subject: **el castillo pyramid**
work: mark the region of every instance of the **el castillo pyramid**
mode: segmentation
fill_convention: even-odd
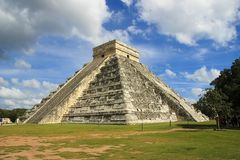
[[[145,67],[143,64],[139,63],[139,54],[137,50],[123,43],[116,40],[114,40],[93,48],[93,60],[78,71],[63,84],[59,86],[57,90],[50,93],[50,95],[42,100],[40,104],[35,105],[32,109],[27,112],[24,123],[39,123],[37,124],[69,122],[84,123],[124,124],[147,123],[173,121],[185,120],[202,121],[209,120],[206,116],[195,110],[193,106],[181,97],[162,81]]]

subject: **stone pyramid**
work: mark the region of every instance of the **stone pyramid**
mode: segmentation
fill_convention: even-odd
[[[187,102],[156,76],[146,68],[143,64],[139,63],[139,55],[137,50],[119,41],[114,40],[93,48],[93,58],[92,62],[86,65],[80,70],[78,71],[63,84],[59,86],[57,90],[41,101],[41,103],[36,105],[26,114],[24,123],[37,123],[41,124],[48,123],[74,122],[79,123],[94,123],[117,124],[123,124],[148,123],[185,120],[204,121],[209,119],[201,113],[196,111],[192,105]]]

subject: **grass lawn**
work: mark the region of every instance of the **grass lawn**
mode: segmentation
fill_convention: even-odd
[[[175,122],[170,128],[169,123],[148,124],[144,124],[144,131],[141,130],[141,125],[107,125],[73,124],[31,125],[22,125],[0,126],[0,159],[18,159],[20,160],[33,159],[112,159],[116,160],[127,159],[139,159],[176,160],[211,159],[216,160],[223,159],[227,159],[231,160],[240,159],[240,130],[236,129],[226,129],[219,131],[214,131],[214,121],[200,123],[192,122]]]

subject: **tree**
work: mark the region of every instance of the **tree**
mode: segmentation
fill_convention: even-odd
[[[232,114],[236,115],[240,115],[240,58],[234,61],[230,69],[225,69],[225,70],[221,72],[220,76],[211,82],[211,85],[214,85],[216,89],[225,94],[228,98],[228,102],[231,103],[232,113]]]
[[[199,100],[195,105],[195,107],[210,118],[213,119],[216,117],[227,117],[231,115],[231,105],[232,104],[228,103],[228,97],[219,91],[215,89],[208,89],[205,95],[199,99]]]
[[[24,115],[27,109],[22,108],[18,108],[18,109],[9,110],[5,109],[0,109],[0,117],[5,118],[11,118],[9,119],[13,122],[15,122],[17,118]]]
[[[222,117],[230,117],[238,115],[240,115],[240,57],[233,62],[233,63],[230,69],[225,69],[221,72],[219,77],[214,80],[210,83],[213,87],[212,89],[208,89],[207,91],[199,100],[195,105],[195,107],[211,118],[215,118],[217,116],[224,118]]]

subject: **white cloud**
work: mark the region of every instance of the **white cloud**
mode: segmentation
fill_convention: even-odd
[[[149,28],[148,30],[143,30],[138,28],[134,25],[132,25],[128,27],[127,30],[130,34],[137,35],[141,35],[145,38],[146,38],[146,34],[150,32]]]
[[[26,99],[20,102],[20,104],[23,106],[21,107],[28,106],[32,106],[40,102],[42,100],[40,99],[33,98],[31,99]],[[19,102],[18,101],[18,103],[19,103]]]
[[[105,31],[102,36],[103,37],[98,38],[98,43],[102,43],[108,41],[108,40],[117,39],[127,43],[129,43],[129,35],[127,31],[126,30],[118,29],[116,30],[114,30],[110,32],[111,31]]]
[[[0,85],[5,85],[3,86],[8,85],[8,81],[6,80],[2,77],[0,77]]]
[[[135,45],[134,47],[138,49],[140,53],[140,57],[142,62],[145,64],[150,64],[151,66],[155,63],[168,63],[168,61],[172,59],[176,59],[179,54],[179,50],[180,49],[169,46],[160,46],[158,47],[150,45],[144,44],[140,45]]]
[[[111,20],[113,23],[120,24],[122,21],[123,23],[123,21],[125,18],[123,11],[116,11],[118,12],[113,12],[111,16]]]
[[[199,40],[206,39],[210,39],[221,45],[224,45],[236,37],[236,23],[238,19],[239,10],[240,4],[240,0],[175,0],[139,0],[137,4],[141,19],[151,24],[156,24],[159,33],[174,37],[181,43],[191,45],[195,45]]]
[[[46,81],[40,82],[34,79],[30,80],[26,80],[20,81],[19,80],[15,78],[16,79],[11,79],[11,83],[15,84],[16,86],[11,88],[5,87],[0,87],[0,108],[8,108],[10,109],[22,107],[25,108],[30,108],[35,104],[39,103],[43,97],[46,97],[49,93],[51,91],[55,89],[56,89],[57,85]]]
[[[41,87],[41,83],[39,81],[35,79],[30,79],[32,80],[24,80],[23,79],[22,84],[24,87],[33,88],[40,88]]]
[[[58,84],[52,83],[47,81],[43,81],[41,82],[35,79],[26,80],[18,81],[20,80],[16,78],[12,78],[11,81],[12,84],[18,86],[20,86],[21,88],[21,86],[29,88],[33,88],[37,89],[42,88],[46,89],[47,91],[51,91],[55,90],[58,86]]]
[[[8,98],[21,99],[25,97],[25,94],[20,90],[16,88],[12,88],[0,87],[0,97],[3,98]]]
[[[152,31],[151,27],[147,27],[146,29],[142,29],[138,27],[136,20],[132,20],[132,24],[127,27],[129,28],[125,29],[131,34],[134,35],[138,35],[142,36],[142,38],[146,39],[150,38],[148,36],[148,34],[152,32]]]
[[[27,99],[28,98],[24,99],[4,99],[2,102],[2,106],[0,106],[8,109],[19,108],[27,108],[31,107],[35,104],[39,103],[41,100],[42,99],[33,98],[29,99],[31,98]]]
[[[183,73],[184,77],[190,80],[202,82],[206,82],[209,83],[220,75],[220,71],[216,69],[212,69],[208,70],[206,66],[204,66],[202,67],[194,72],[195,73],[190,74],[187,72],[185,72]]]
[[[5,99],[3,102],[3,104],[7,106],[11,106],[11,107],[16,105],[17,104],[13,101],[15,100],[9,99]]]
[[[175,73],[169,69],[166,69],[165,72],[165,74],[171,78],[172,78],[176,77],[176,73]]]
[[[133,2],[133,0],[121,0],[123,3],[129,7]]]
[[[56,84],[45,81],[43,81],[42,84],[43,88],[48,89],[46,90],[52,91],[54,90],[59,86]]]
[[[201,48],[197,50],[197,51],[193,56],[193,58],[199,60],[203,60],[205,55],[209,52],[207,48]]]
[[[17,59],[19,60],[16,60],[14,65],[15,65],[16,68],[21,69],[31,69],[31,64],[30,64],[25,61],[21,59]]]
[[[105,0],[95,0],[93,1],[85,0],[35,0],[30,2],[27,0],[0,0],[0,49],[6,50],[15,49],[22,49],[23,52],[27,54],[31,54],[35,51],[32,48],[34,43],[42,36],[46,35],[50,35],[67,37],[76,36],[83,40],[90,42],[94,44],[98,44],[104,41],[116,38],[123,40],[127,39],[126,33],[122,30],[116,30],[108,31],[102,25],[109,20],[112,14],[107,7]]]
[[[201,88],[192,88],[191,92],[192,92],[193,95],[197,97],[202,96],[205,92],[206,91]]]
[[[15,86],[11,88],[10,87],[6,87],[0,86],[0,108],[8,108],[10,109],[22,107],[26,108],[30,108],[31,107],[35,104],[39,103],[43,97],[46,97],[49,93],[49,92],[54,90],[56,89],[58,85],[57,84],[46,81],[42,81],[42,82],[35,79],[25,80],[20,81],[20,80],[16,78],[12,78],[9,82],[13,85]]]
[[[20,83],[18,79],[16,78],[12,78],[11,80],[11,84],[12,83],[15,85],[19,85]]]

